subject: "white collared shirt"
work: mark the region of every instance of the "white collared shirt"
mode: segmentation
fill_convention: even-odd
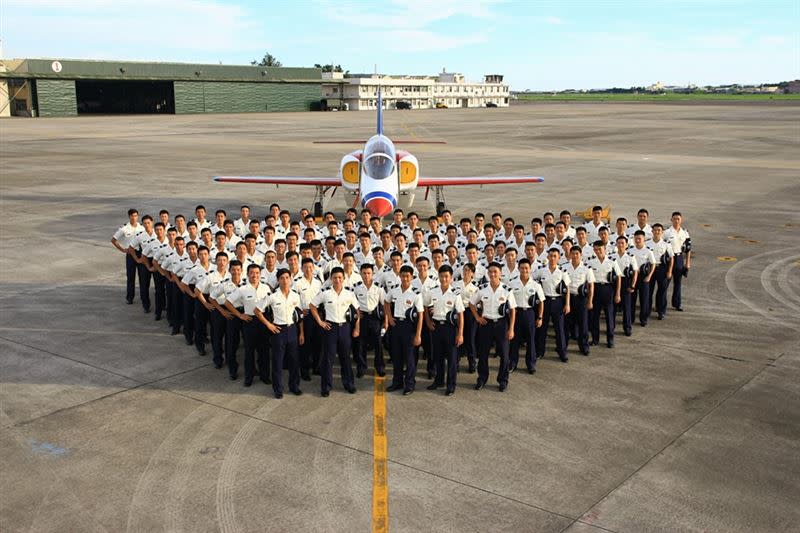
[[[145,231],[143,225],[138,222],[136,226],[132,226],[129,222],[118,228],[113,235],[114,238],[121,247],[125,249],[129,247],[132,240],[135,236]]]
[[[384,290],[375,283],[373,278],[373,283],[368,289],[362,280],[354,285],[353,290],[358,301],[358,306],[359,310],[365,313],[372,313],[379,305],[383,305],[385,300],[386,294]]]
[[[520,278],[518,278],[511,282],[509,286],[514,296],[516,307],[522,309],[530,309],[529,300],[532,295],[537,294],[539,301],[544,301],[544,294],[541,285],[531,277],[524,284]]]
[[[558,291],[558,286],[562,281],[567,285],[569,285],[571,280],[569,276],[562,268],[557,266],[553,271],[550,270],[549,265],[545,265],[537,270],[532,276],[534,279],[542,285],[543,292],[546,297],[557,297],[562,295]]]
[[[387,292],[386,301],[394,304],[393,317],[401,319],[405,319],[407,310],[413,307],[420,313],[424,310],[423,301],[420,291],[411,285],[405,292],[399,284]]]
[[[463,314],[465,307],[459,291],[451,285],[446,291],[443,291],[441,286],[434,287],[425,294],[423,298],[424,307],[429,308],[433,319],[439,321],[445,320],[448,314],[452,311]]]
[[[293,286],[300,296],[302,310],[308,310],[311,302],[318,292],[319,293],[322,287],[322,282],[313,274],[310,281],[302,274],[294,278],[293,282]]]
[[[585,283],[594,283],[595,281],[594,271],[583,263],[579,264],[578,267],[574,267],[571,262],[563,267],[564,271],[568,274],[570,279],[569,288],[571,295],[578,295],[578,288]]]
[[[518,307],[513,293],[509,287],[503,284],[498,285],[497,289],[493,289],[490,284],[486,284],[477,290],[470,299],[470,303],[475,306],[482,305],[482,311],[481,316],[490,320],[495,320],[501,318],[500,312],[499,308],[507,303],[512,308]]]
[[[236,290],[232,295],[228,296],[228,299],[234,307],[240,307],[244,308],[244,313],[253,316],[256,307],[263,312],[269,297],[272,291],[266,284],[260,283],[255,287],[248,282]]]
[[[299,294],[294,290],[290,288],[288,294],[284,294],[280,288],[267,297],[265,307],[270,307],[272,311],[273,315],[272,323],[281,326],[286,326],[294,324],[294,310],[301,307],[301,299]]]
[[[605,257],[602,262],[596,257],[587,262],[587,266],[593,270],[596,284],[603,284],[610,283],[609,276],[612,270],[620,277],[622,276],[622,272],[618,263],[609,257]]]
[[[312,299],[311,304],[318,308],[324,304],[325,320],[333,323],[342,324],[346,322],[346,316],[347,309],[351,306],[358,308],[358,302],[353,290],[343,286],[341,290],[338,294],[333,287],[321,291]]]

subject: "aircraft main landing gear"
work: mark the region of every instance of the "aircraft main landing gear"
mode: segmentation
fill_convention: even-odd
[[[446,208],[443,187],[441,186],[434,187],[436,210],[436,216],[441,217],[443,213]]]

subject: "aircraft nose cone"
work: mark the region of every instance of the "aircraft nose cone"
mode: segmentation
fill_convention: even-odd
[[[366,204],[365,208],[366,207],[372,215],[377,217],[382,218],[392,213],[393,209],[391,202],[384,198],[378,197],[370,199]]]

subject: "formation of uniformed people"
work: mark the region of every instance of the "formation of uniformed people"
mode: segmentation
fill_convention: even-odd
[[[299,221],[273,203],[264,219],[252,218],[249,206],[242,206],[235,221],[221,208],[210,221],[202,204],[191,219],[162,210],[156,219],[129,209],[129,221],[115,232],[110,242],[126,256],[126,303],[134,304],[137,276],[141,305],[159,321],[165,318],[172,335],[180,335],[202,355],[206,355],[209,340],[215,368],[226,366],[231,380],[239,379],[239,346],[243,346],[244,387],[250,387],[257,376],[280,399],[286,391],[300,396],[302,383],[319,374],[321,395],[327,398],[334,386],[334,362],[338,363],[343,390],[356,393],[358,380],[368,372],[371,352],[374,372],[383,377],[391,364],[391,384],[386,390],[412,394],[416,389],[417,365],[423,356],[430,390],[442,388],[447,396],[455,393],[460,361],[466,359],[466,372],[478,375],[473,388],[481,390],[490,380],[489,359],[498,358],[496,381],[501,392],[508,388],[510,374],[517,370],[523,349],[525,370],[535,374],[537,360],[545,357],[551,329],[557,358],[566,364],[571,340],[584,357],[600,342],[602,314],[607,348],[613,348],[618,320],[626,337],[632,335],[635,323],[646,327],[654,309],[659,321],[667,316],[670,285],[672,309],[682,311],[682,281],[691,267],[691,240],[680,212],[673,212],[669,224],[650,223],[647,209],[638,210],[635,223],[617,217],[613,231],[602,221],[602,208],[593,207],[591,221],[574,228],[569,210],[532,218],[529,228],[495,212],[488,221],[482,212],[456,222],[449,211],[427,220],[427,228],[421,227],[419,215],[396,210],[388,227],[367,211],[348,210],[343,221],[326,212],[321,227],[305,208]]]

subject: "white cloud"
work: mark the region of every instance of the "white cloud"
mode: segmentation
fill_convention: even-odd
[[[77,3],[54,2],[43,0],[4,0],[4,43],[9,54],[20,56],[40,56],[136,59],[159,59],[173,57],[175,52],[208,58],[209,53],[226,53],[265,48],[269,45],[260,24],[254,22],[243,7],[214,1],[194,2],[187,0],[140,0],[134,3],[129,1],[90,0]]]
[[[487,31],[477,34],[451,34],[447,32],[434,30],[431,26],[455,17],[466,17],[478,20],[488,21],[497,17],[492,8],[503,0],[439,0],[435,4],[427,0],[393,0],[387,5],[370,7],[366,12],[364,4],[359,2],[343,2],[336,0],[320,0],[321,12],[339,24],[360,28],[361,34],[358,39],[371,43],[382,43],[387,50],[414,52],[449,50],[488,41]]]

